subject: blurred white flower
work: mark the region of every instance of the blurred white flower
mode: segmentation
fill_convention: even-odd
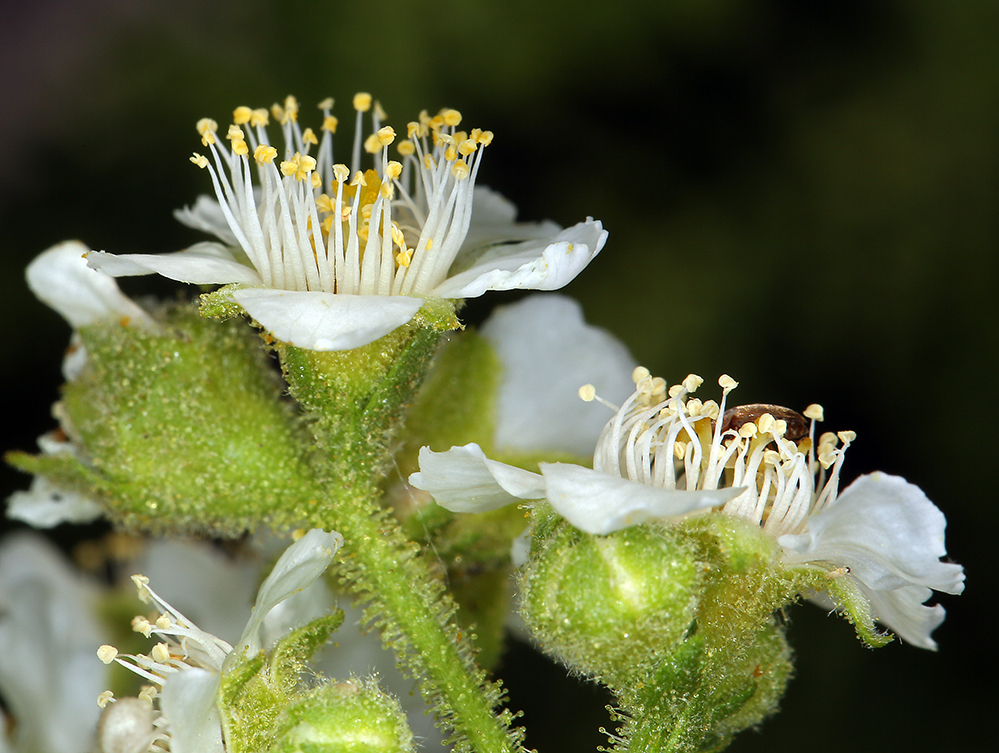
[[[424,447],[420,454],[420,472],[409,477],[412,486],[431,492],[440,505],[457,512],[487,511],[519,500],[544,499],[574,526],[600,536],[654,518],[676,517],[707,508],[720,507],[721,512],[756,522],[784,548],[786,563],[822,562],[845,570],[869,599],[877,618],[911,643],[924,648],[936,648],[929,634],[945,619],[943,606],[923,606],[932,589],[958,595],[964,589],[963,567],[943,562],[945,517],[918,488],[900,478],[878,473],[862,477],[838,494],[839,470],[854,433],[824,434],[814,446],[815,421],[823,419],[821,406],[809,406],[804,416],[776,406],[746,406],[725,412],[725,400],[737,383],[726,375],[718,381],[724,392],[721,404],[689,397],[704,381],[693,374],[670,389],[662,379],[652,379],[646,369],[635,369],[636,390],[604,427],[591,469],[569,464],[541,464],[541,475],[490,460],[474,443],[438,454]],[[593,399],[595,390],[590,385],[579,390],[584,399]]]
[[[90,753],[100,710],[93,701],[106,682],[106,670],[92,652],[102,639],[95,615],[96,586],[80,576],[51,544],[37,534],[19,533],[8,536],[0,544],[0,693],[16,722],[12,725],[0,724],[0,747],[21,753]]]
[[[217,201],[202,199],[178,216],[188,224],[216,234],[224,243],[202,243],[175,254],[155,255],[90,253],[89,264],[114,276],[157,273],[175,280],[196,284],[239,283],[230,296],[277,339],[311,350],[344,350],[368,344],[412,319],[427,297],[462,298],[481,296],[486,290],[559,289],[576,276],[601,249],[607,236],[600,223],[590,219],[564,231],[550,223],[531,225],[514,223],[515,209],[498,195],[474,187],[484,150],[494,136],[487,130],[458,131],[461,113],[449,108],[432,117],[424,113],[407,127],[407,138],[395,146],[400,160],[389,159],[389,148],[396,140],[395,130],[381,124],[385,116],[377,102],[362,92],[352,100],[357,114],[351,166],[334,162],[332,135],[337,126],[330,99],[320,104],[324,114],[322,138],[298,125],[298,102],[292,97],[270,111],[237,107],[225,138],[229,148],[217,137],[217,122],[205,118],[197,126],[212,159],[196,153],[191,161],[210,170]],[[284,143],[281,159],[266,130],[271,115],[280,122]],[[371,134],[363,137],[363,114],[371,111]],[[371,157],[372,169],[361,169],[362,147]]]

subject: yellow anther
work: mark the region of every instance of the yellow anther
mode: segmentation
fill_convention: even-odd
[[[787,421],[782,419],[778,419],[775,423],[773,428],[771,432],[775,437],[783,437],[787,430]]]
[[[586,384],[579,388],[578,393],[580,399],[586,402],[590,402],[594,400],[596,396],[596,390],[594,385],[590,384]]]
[[[107,704],[113,699],[113,692],[109,690],[106,690],[99,694],[97,701],[97,705],[101,708],[106,708]]]
[[[297,100],[294,96],[290,95],[286,97],[284,108],[286,119],[296,123],[299,110],[299,106]]]
[[[264,144],[259,144],[254,151],[254,158],[257,163],[262,164],[272,164],[277,155],[277,150],[272,146]]]
[[[428,110],[423,109],[419,114],[417,119],[425,126],[429,126],[431,119],[427,111]]]
[[[421,127],[420,123],[412,121],[407,124],[407,138],[411,139],[416,137],[420,135]]]
[[[156,687],[152,685],[143,685],[137,696],[141,700],[145,701],[151,704],[158,694]]]
[[[430,154],[425,154],[423,160],[423,165],[426,170],[431,170],[435,169],[436,165]]]
[[[333,214],[325,218],[320,224],[321,229],[328,235],[331,231],[332,226],[334,219]]]
[[[373,206],[370,202],[361,207],[360,214],[363,220],[368,221],[371,215]]]
[[[205,168],[208,164],[207,158],[202,155],[197,153],[193,153],[192,157],[190,157],[190,161],[195,164],[200,168]]]
[[[457,180],[462,180],[467,178],[470,173],[470,168],[464,160],[458,160],[451,166],[451,172]]]
[[[296,152],[296,153],[291,160],[283,161],[280,164],[280,171],[286,176],[296,175],[299,170],[300,162],[300,154]]]
[[[362,172],[358,170],[355,173],[353,178],[350,183],[351,186],[359,186],[357,185],[365,186],[368,184]]]
[[[141,616],[137,616],[132,619],[131,624],[132,630],[143,635],[144,637],[149,638],[153,627],[149,620]]]
[[[316,159],[308,155],[300,155],[300,161],[301,169],[305,171],[314,171],[317,165]]]
[[[650,372],[646,367],[638,366],[633,370],[632,375],[632,380],[636,385],[643,380],[650,376]]]
[[[386,126],[379,129],[376,134],[378,142],[383,146],[388,146],[392,144],[397,134],[391,126]]]
[[[334,100],[331,96],[318,103],[317,107],[322,110],[329,110],[333,108],[334,104]]]
[[[687,447],[687,443],[682,441],[675,441],[673,447],[674,454],[677,459],[683,459],[686,453]]]
[[[390,179],[394,180],[400,178],[402,171],[402,163],[392,160],[386,163],[385,170],[385,175]]]
[[[450,145],[454,145],[457,143],[455,139],[451,134],[443,133],[436,134],[435,143]]]
[[[374,103],[375,115],[378,119],[382,121],[388,118],[387,114],[381,106],[379,101],[375,99]]]
[[[439,114],[430,119],[429,124],[428,124],[430,128],[439,130],[444,124],[443,117]]]
[[[824,410],[822,406],[818,404],[811,404],[804,410],[803,415],[808,418],[815,421],[822,422],[824,419]]]
[[[372,102],[372,98],[370,94],[365,92],[360,92],[355,94],[353,100],[353,106],[355,110],[362,112],[366,112],[370,109]]]
[[[833,451],[827,451],[818,455],[818,460],[824,469],[828,469],[836,462],[837,452]]]
[[[658,377],[653,377],[651,380],[651,393],[653,397],[658,396],[663,396],[666,394],[667,386],[665,379]]]
[[[682,384],[687,391],[691,393],[695,392],[702,383],[703,385],[703,378],[695,374],[690,374],[683,380]]]
[[[231,124],[228,128],[226,139],[230,140],[239,139],[244,139],[245,135],[241,128],[235,124]]]
[[[307,143],[315,145],[319,144],[318,143],[318,139],[315,134],[311,128],[307,128],[302,132],[302,137],[303,143]]]
[[[154,645],[150,653],[151,658],[155,661],[162,663],[167,663],[170,659],[170,654],[168,645],[162,641]]]
[[[445,159],[449,162],[453,162],[458,159],[458,154],[457,150],[454,145],[449,145],[445,150],[444,155]]]
[[[233,120],[235,124],[240,125],[249,123],[253,115],[253,111],[248,106],[239,106],[233,112]]]
[[[172,623],[171,618],[169,614],[164,613],[157,618],[155,623],[156,627],[160,630],[164,630],[170,627]]]
[[[391,226],[391,233],[393,241],[402,251],[406,251],[406,246],[405,237],[402,231],[394,221]]]
[[[113,646],[106,644],[99,647],[97,654],[98,658],[105,664],[110,664],[118,656],[118,650]]]
[[[822,451],[822,448],[827,445],[834,448],[838,445],[839,439],[835,433],[829,432],[824,432],[819,439],[819,450]]]
[[[428,252],[433,246],[433,239],[429,238],[426,243],[425,247]]]
[[[322,127],[324,131],[327,131],[331,133],[335,133],[338,125],[338,118],[334,116],[330,115],[324,118]]]
[[[366,139],[364,143],[364,148],[367,153],[372,154],[376,154],[380,151],[382,146],[379,141],[377,134],[371,134]]]
[[[697,398],[689,399],[686,404],[687,413],[693,417],[698,416],[702,413],[703,404],[701,400]]]
[[[764,463],[771,465],[775,467],[780,465],[781,459],[780,454],[776,451],[772,450],[768,450],[763,454]]]
[[[757,433],[757,426],[753,423],[747,422],[739,427],[738,432],[741,437],[746,438],[753,438]]]
[[[454,109],[446,109],[439,113],[444,123],[449,126],[456,126],[460,124],[462,117],[460,112]]]
[[[196,129],[201,136],[204,147],[215,143],[215,133],[217,130],[217,122],[209,118],[203,118],[197,122]]]
[[[719,377],[718,382],[719,386],[723,388],[724,393],[726,394],[737,387],[739,383],[730,376],[726,374],[724,374]]]
[[[329,195],[324,193],[316,198],[316,204],[317,210],[321,213],[332,213],[336,207],[333,199]]]
[[[838,438],[846,445],[852,442],[856,439],[856,432],[852,431],[841,431],[837,433]]]
[[[494,137],[493,131],[481,131],[477,137],[475,137],[476,141],[484,147],[490,145]]]
[[[461,142],[468,139],[468,134],[464,131],[455,131],[453,134],[454,139],[456,144],[460,144]]]
[[[703,405],[701,411],[702,416],[714,419],[719,415],[720,409],[718,403],[713,400],[708,400]]]
[[[394,195],[394,184],[388,181],[386,181],[381,184],[379,191],[383,199],[387,200],[391,200]]]
[[[273,103],[270,109],[270,113],[278,122],[283,124],[285,121],[285,117],[283,108],[277,103]]]
[[[395,259],[397,263],[400,267],[408,268],[410,266],[412,258],[412,249],[406,249],[396,254]]]
[[[766,434],[773,433],[776,422],[775,417],[769,413],[765,413],[757,419],[756,423],[761,433]]]
[[[246,156],[249,152],[248,146],[245,140],[241,139],[234,139],[231,144],[233,153],[239,156]]]
[[[397,144],[397,150],[400,155],[404,156],[410,156],[414,154],[416,150],[415,145],[410,141],[402,141]]]
[[[318,173],[313,171],[311,179],[311,185],[313,189],[322,189],[322,179]]]
[[[131,579],[137,588],[139,599],[145,603],[148,603],[151,599],[151,593],[148,588],[149,578],[140,574],[131,575]]]
[[[260,108],[253,110],[250,125],[254,127],[259,126],[267,126],[269,123],[269,111],[265,108]]]
[[[471,139],[464,139],[458,143],[458,150],[461,155],[466,157],[474,153],[477,148],[477,143]]]
[[[349,177],[349,169],[345,164],[339,163],[334,165],[332,169],[335,178],[338,183],[345,183]]]

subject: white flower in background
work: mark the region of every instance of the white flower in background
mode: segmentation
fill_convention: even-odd
[[[133,629],[147,636],[155,634],[163,640],[155,645],[149,655],[119,655],[113,646],[103,645],[97,655],[106,663],[117,661],[150,682],[139,700],[159,700],[159,710],[146,716],[142,707],[129,702],[120,709],[109,709],[101,730],[103,750],[145,750],[151,745],[176,753],[210,753],[223,751],[220,714],[216,702],[223,674],[241,657],[254,654],[265,648],[264,622],[281,603],[312,585],[324,572],[343,542],[339,534],[313,529],[288,548],[260,587],[248,623],[235,646],[199,628],[149,588],[148,578],[133,575],[142,601],[154,604],[161,614],[152,620],[140,615],[133,620]],[[108,692],[100,696],[102,705],[115,701]]]
[[[298,124],[298,102],[292,97],[269,111],[238,107],[222,144],[215,121],[204,119],[197,126],[211,159],[197,153],[191,160],[210,171],[218,202],[205,198],[178,216],[188,224],[215,233],[225,244],[203,243],[177,253],[160,255],[90,253],[90,264],[114,276],[156,273],[179,281],[197,284],[240,283],[230,296],[277,339],[311,350],[344,350],[370,343],[410,320],[427,298],[473,298],[489,290],[560,288],[574,278],[602,248],[607,234],[592,218],[562,232],[550,223],[535,225],[516,224],[514,208],[499,196],[474,187],[484,150],[494,136],[487,130],[460,131],[461,114],[451,108],[407,124],[407,137],[395,146],[400,160],[389,159],[389,148],[397,139],[393,128],[381,125],[385,115],[368,94],[357,94],[352,101],[358,117],[350,166],[334,162],[332,99],[320,104],[324,117],[321,139]],[[272,115],[281,124],[283,152],[272,146],[266,128]],[[371,111],[372,132],[363,138],[363,114]],[[362,147],[371,157],[372,169],[362,169]]]
[[[944,554],[944,516],[917,487],[898,477],[877,473],[861,477],[839,495],[838,475],[853,432],[825,433],[814,446],[815,421],[822,420],[822,407],[810,405],[803,416],[777,406],[746,406],[725,411],[726,397],[738,384],[726,375],[718,381],[724,392],[721,404],[689,397],[703,381],[693,374],[668,390],[665,382],[638,368],[635,373],[636,390],[606,425],[594,456],[593,469],[563,464],[542,464],[540,476],[488,459],[475,444],[440,453],[421,450],[420,472],[410,477],[410,484],[433,493],[438,503],[456,512],[483,511],[521,500],[546,499],[568,522],[589,533],[603,535],[652,518],[674,517],[709,507],[755,522],[776,539],[787,563],[823,562],[848,572],[871,602],[875,617],[911,643],[930,650],[937,646],[929,636],[945,617],[943,606],[923,606],[932,589],[956,595],[964,591],[963,567],[939,561]],[[579,391],[585,399],[594,399],[594,390],[588,386]]]
[[[74,380],[83,369],[88,355],[75,329],[100,322],[112,322],[154,331],[158,328],[153,318],[121,292],[113,278],[102,272],[89,268],[84,257],[90,249],[79,241],[67,241],[52,247],[39,255],[26,268],[26,277],[29,287],[38,298],[62,316],[75,331],[63,362],[63,376],[68,381]],[[7,516],[40,528],[48,528],[63,523],[85,523],[100,517],[102,509],[95,502],[75,492],[59,487],[44,477],[35,476],[28,491],[16,491],[8,500]],[[69,454],[84,462],[80,448],[70,440],[65,431],[57,430],[38,438],[39,449],[46,455]],[[58,403],[53,411],[63,420]]]
[[[592,453],[606,418],[602,410],[580,410],[577,389],[580,382],[590,379],[608,400],[624,400],[632,390],[631,374],[636,364],[625,346],[609,332],[586,323],[579,302],[558,294],[538,294],[509,305],[496,307],[479,331],[497,353],[502,369],[496,406],[493,445],[496,449],[520,453],[547,451],[589,457]]]
[[[100,644],[101,636],[94,609],[98,588],[78,575],[55,547],[34,533],[20,533],[7,536],[0,545],[0,693],[15,724],[5,724],[0,712],[0,749],[29,753],[90,753],[100,712],[93,700],[107,681],[106,670],[93,654],[94,646]]]

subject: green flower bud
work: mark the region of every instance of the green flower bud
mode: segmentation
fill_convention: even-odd
[[[542,540],[536,535],[531,562],[521,573],[522,615],[543,649],[576,670],[616,686],[627,683],[627,678],[651,657],[668,651],[683,639],[695,617],[702,574],[692,547],[671,529],[650,525],[624,529],[607,536],[589,535],[560,520]]]
[[[353,679],[346,682],[333,683],[321,686],[286,709],[282,721],[285,730],[270,749],[270,753],[402,753],[414,750],[413,737],[408,725],[405,714],[396,700],[382,691],[373,680],[363,681]]]
[[[82,447],[89,466],[80,472],[80,485],[103,504],[110,516],[126,526],[157,530],[206,530],[230,536],[265,520],[278,525],[295,524],[316,494],[308,459],[312,447],[291,406],[282,396],[284,389],[256,336],[241,326],[202,320],[193,308],[181,307],[166,313],[165,336],[113,323],[98,323],[79,329],[88,356],[81,374],[65,386],[63,400],[57,408],[69,437]]]

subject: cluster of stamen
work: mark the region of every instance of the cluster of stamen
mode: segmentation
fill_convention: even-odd
[[[154,606],[156,611],[149,615],[138,615],[132,619],[132,630],[148,638],[155,635],[160,639],[147,654],[122,654],[112,645],[103,645],[97,651],[98,656],[105,665],[115,661],[148,681],[137,697],[154,707],[159,693],[171,675],[193,667],[203,668],[219,672],[226,657],[233,649],[228,643],[200,629],[150,589],[147,577],[135,574],[132,579],[137,586],[140,600]],[[155,713],[152,718],[153,729],[150,733],[150,751],[169,751],[169,735],[161,716]],[[98,705],[102,708],[116,701],[111,691],[104,691],[98,698]]]
[[[845,451],[855,437],[854,432],[825,433],[815,442],[815,423],[824,419],[821,405],[810,405],[803,416],[811,421],[807,436],[795,439],[788,437],[788,421],[773,415],[783,409],[762,412],[743,422],[725,422],[727,396],[739,383],[725,374],[717,380],[723,391],[721,403],[690,397],[704,381],[693,373],[672,387],[640,366],[632,375],[637,388],[603,430],[594,457],[593,469],[642,483],[670,489],[705,490],[742,487],[745,491],[725,504],[723,512],[751,520],[777,536],[802,531],[806,518],[833,503],[838,492],[838,478]],[[596,399],[595,390],[587,384],[579,393],[584,400]]]
[[[339,122],[331,113],[332,98],[318,104],[323,113],[322,136],[298,124],[299,105],[293,96],[268,110],[237,107],[224,139],[219,139],[217,122],[203,118],[196,126],[213,159],[196,152],[190,161],[210,170],[218,202],[233,233],[268,288],[355,294],[422,295],[442,282],[466,235],[471,216],[472,194],[483,148],[493,140],[491,131],[458,131],[462,118],[458,110],[446,109],[432,117],[425,112],[407,126],[407,138],[398,142],[394,128],[382,125],[385,113],[369,94],[359,93],[352,99],[357,119],[350,165],[334,162],[333,137]],[[272,146],[266,129],[272,118],[280,124],[285,145],[282,153]],[[371,133],[364,138],[364,114],[371,113]],[[362,148],[371,158],[371,168],[362,169]],[[389,158],[389,147],[394,144],[401,161]],[[256,193],[250,154],[257,173]]]

